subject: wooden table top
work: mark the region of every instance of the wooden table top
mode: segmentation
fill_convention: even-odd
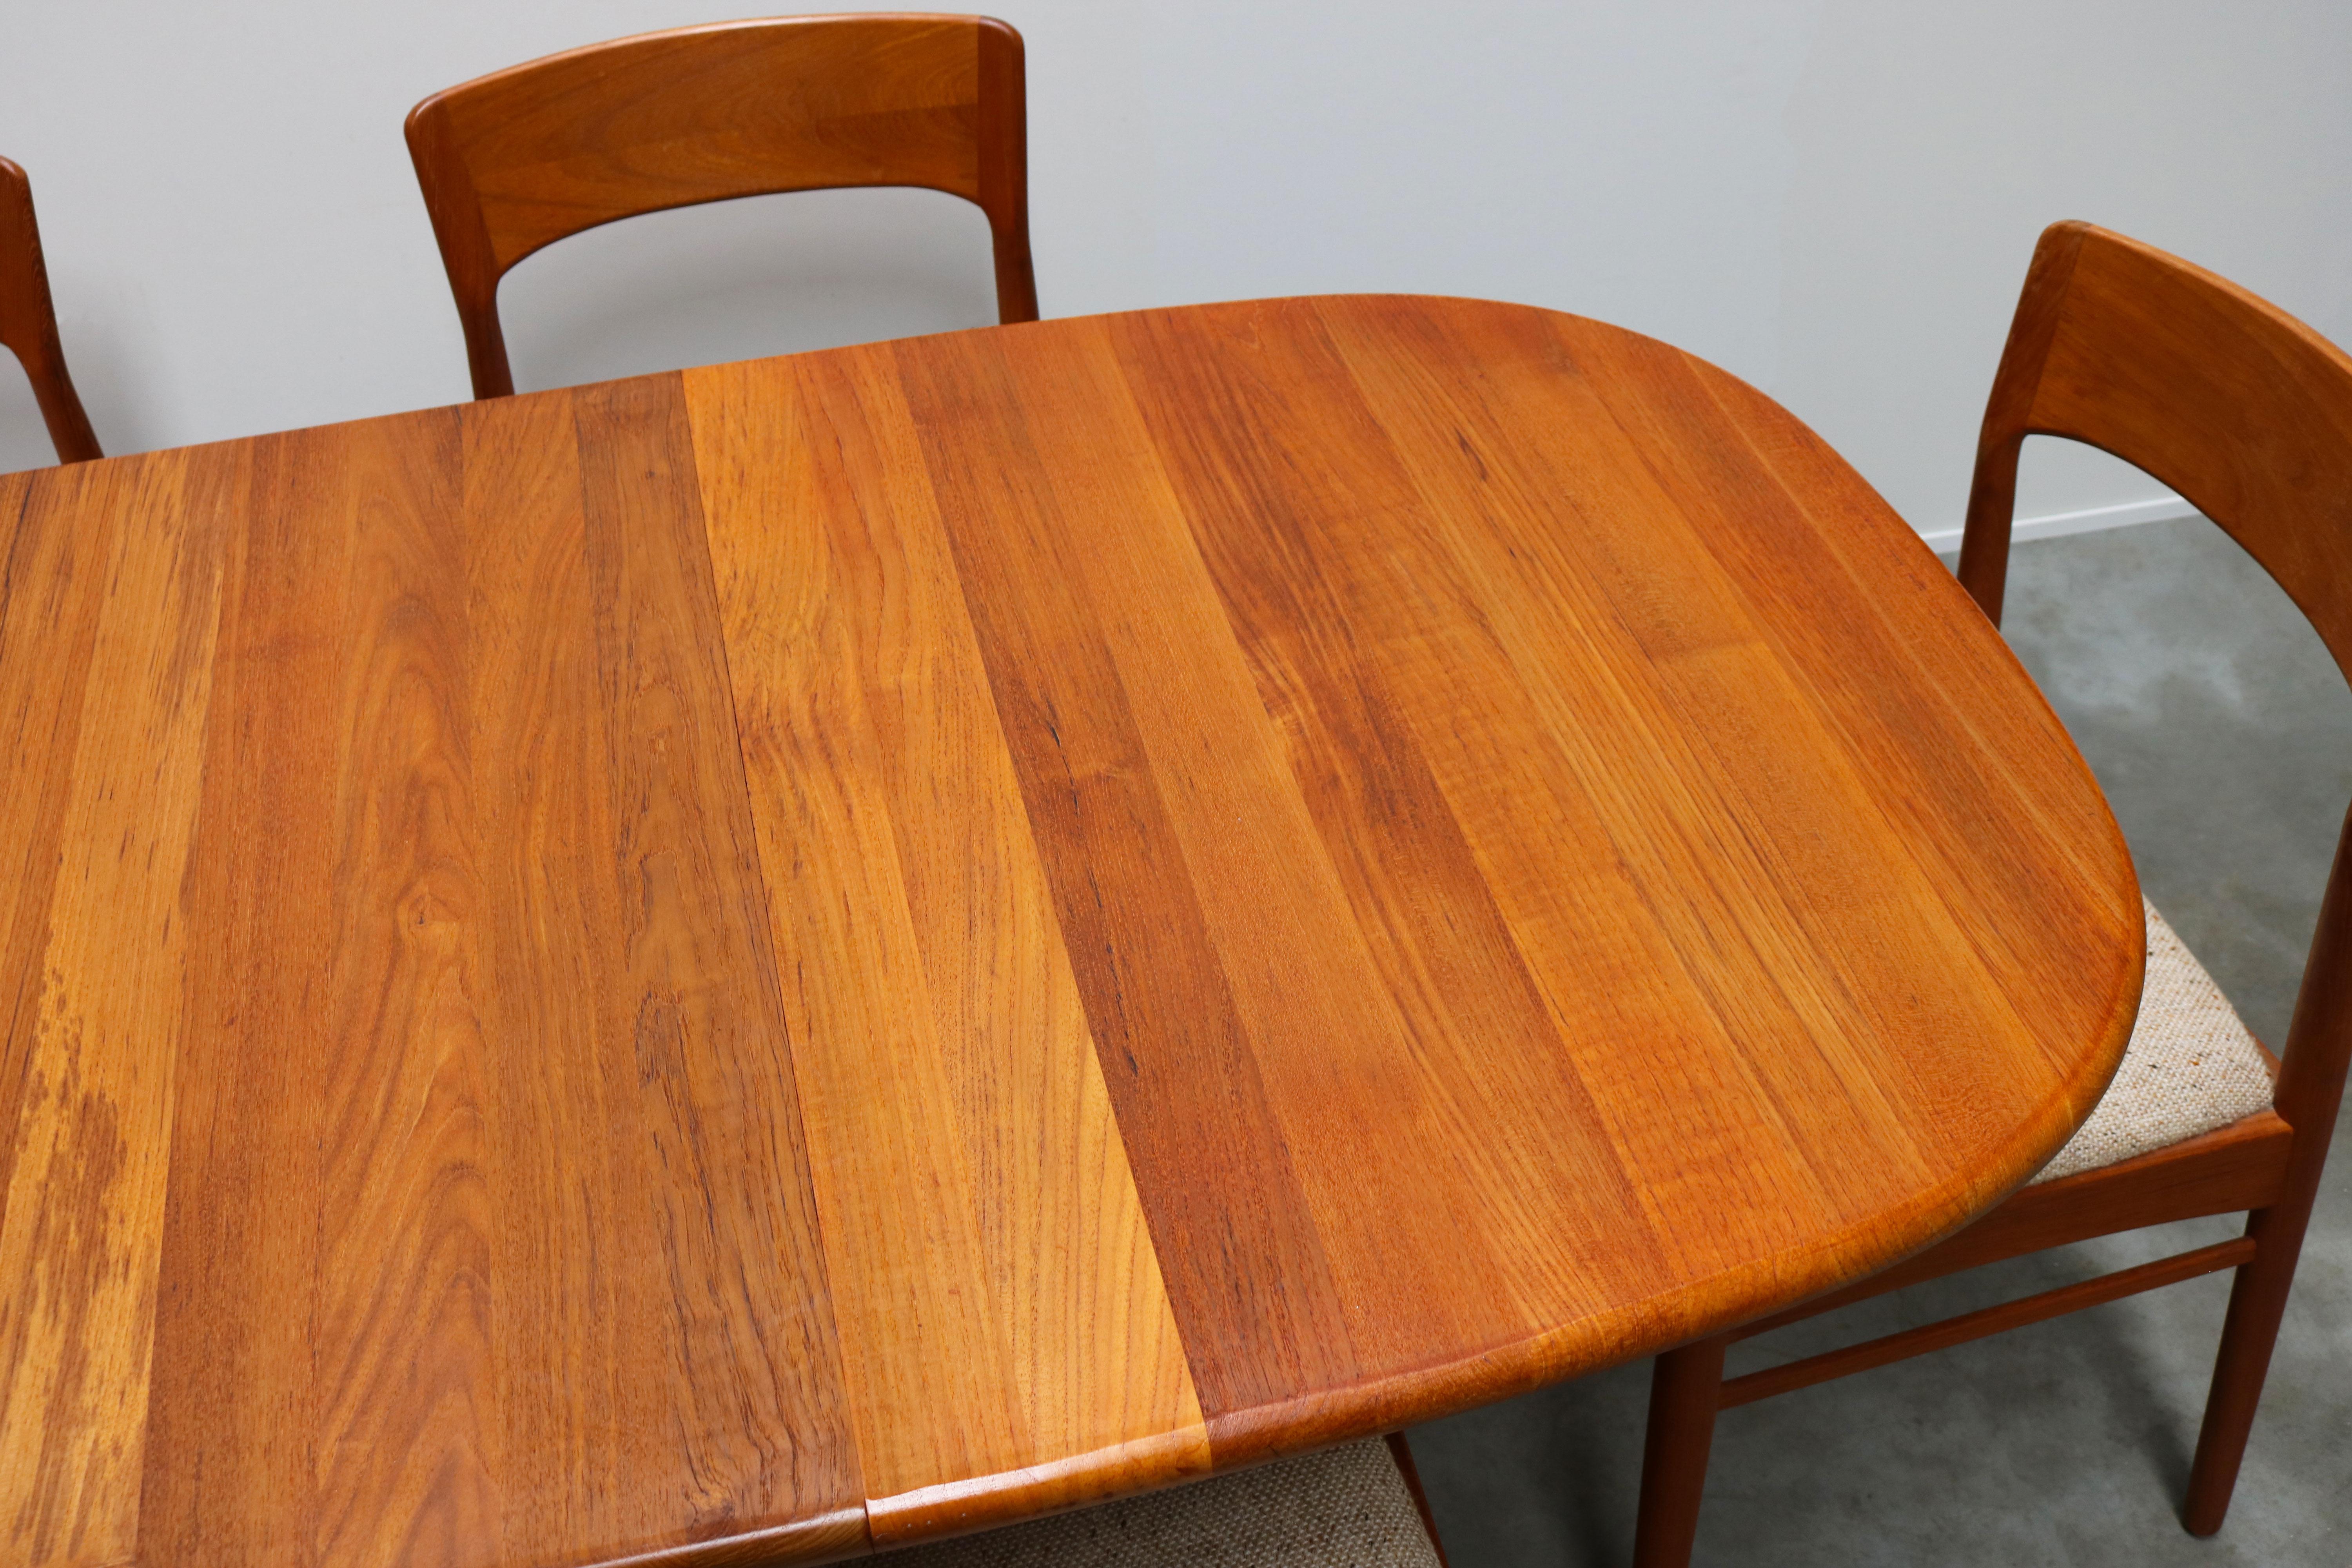
[[[1583,319],[1475,300],[1356,298],[1233,304],[1004,328],[655,376],[2,479],[0,1000],[0,1555],[19,1564],[567,1566],[654,1552],[674,1564],[848,1554],[1423,1419],[1633,1357],[1779,1308],[1895,1260],[1985,1208],[2055,1150],[2098,1097],[2130,1029],[2142,961],[2135,877],[2103,798],[2039,693],[1927,550],[1823,443],[1758,392],[1670,347]]]

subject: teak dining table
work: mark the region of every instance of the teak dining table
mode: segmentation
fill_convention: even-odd
[[[677,1567],[844,1555],[995,1523],[1401,1426],[1673,1346],[1838,1286],[1927,1245],[2023,1182],[2096,1102],[2133,1024],[2143,955],[2136,878],[2103,796],[2029,678],[1924,544],[1822,440],[1755,389],[1667,345],[1586,319],[1480,300],[1354,297],[1234,303],[1006,327],[675,373],[1,478],[0,880],[0,1556],[13,1563],[566,1568],[638,1556]]]

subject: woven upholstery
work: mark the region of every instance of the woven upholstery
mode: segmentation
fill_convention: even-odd
[[[2110,1165],[2222,1127],[2272,1105],[2273,1081],[2256,1042],[2210,976],[2153,907],[2145,903],[2147,955],[2146,977],[2137,1020],[2121,1067],[2092,1115],[2057,1155],[2032,1179],[2035,1184]]]
[[[886,1554],[891,1568],[1438,1568],[1438,1560],[1409,1491],[1383,1440],[1375,1438],[1081,1510]]]

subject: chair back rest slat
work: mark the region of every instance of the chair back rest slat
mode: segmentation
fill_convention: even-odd
[[[2222,279],[2154,248],[2087,225],[2062,224],[2046,232],[2038,248],[1982,431],[1969,526],[1977,531],[1989,488],[2012,489],[2017,449],[2025,435],[2063,436],[2106,450],[2162,481],[2230,533],[2289,593],[2352,679],[2352,358],[2290,316]]]
[[[746,196],[842,187],[916,186],[970,199],[986,213],[994,239],[1001,319],[1036,319],[1026,232],[1024,87],[1020,37],[1002,22],[965,16],[876,15],[777,18],[683,28],[599,44],[506,69],[432,96],[410,113],[406,132],[469,342],[478,397],[512,390],[494,304],[499,279],[518,262],[554,241],[628,216]]]

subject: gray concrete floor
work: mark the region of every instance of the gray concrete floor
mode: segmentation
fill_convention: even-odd
[[[1727,1413],[1719,1425],[1696,1561],[1714,1565],[2241,1565],[2352,1564],[2352,1139],[2339,1139],[2228,1524],[2209,1542],[2188,1537],[2176,1519],[2216,1343],[2229,1277],[2207,1278]],[[2135,854],[2144,887],[2266,1042],[2282,1041],[2337,829],[2352,793],[2352,692],[2286,597],[2217,529],[2193,519],[2021,545],[2013,557],[2006,630],[2101,778]],[[1646,1362],[1415,1429],[1411,1437],[1454,1568],[1623,1564],[1629,1558],[1648,1373]],[[2235,1220],[2216,1217],[2020,1260],[1834,1313],[1734,1349],[1735,1374],[2234,1235]]]

